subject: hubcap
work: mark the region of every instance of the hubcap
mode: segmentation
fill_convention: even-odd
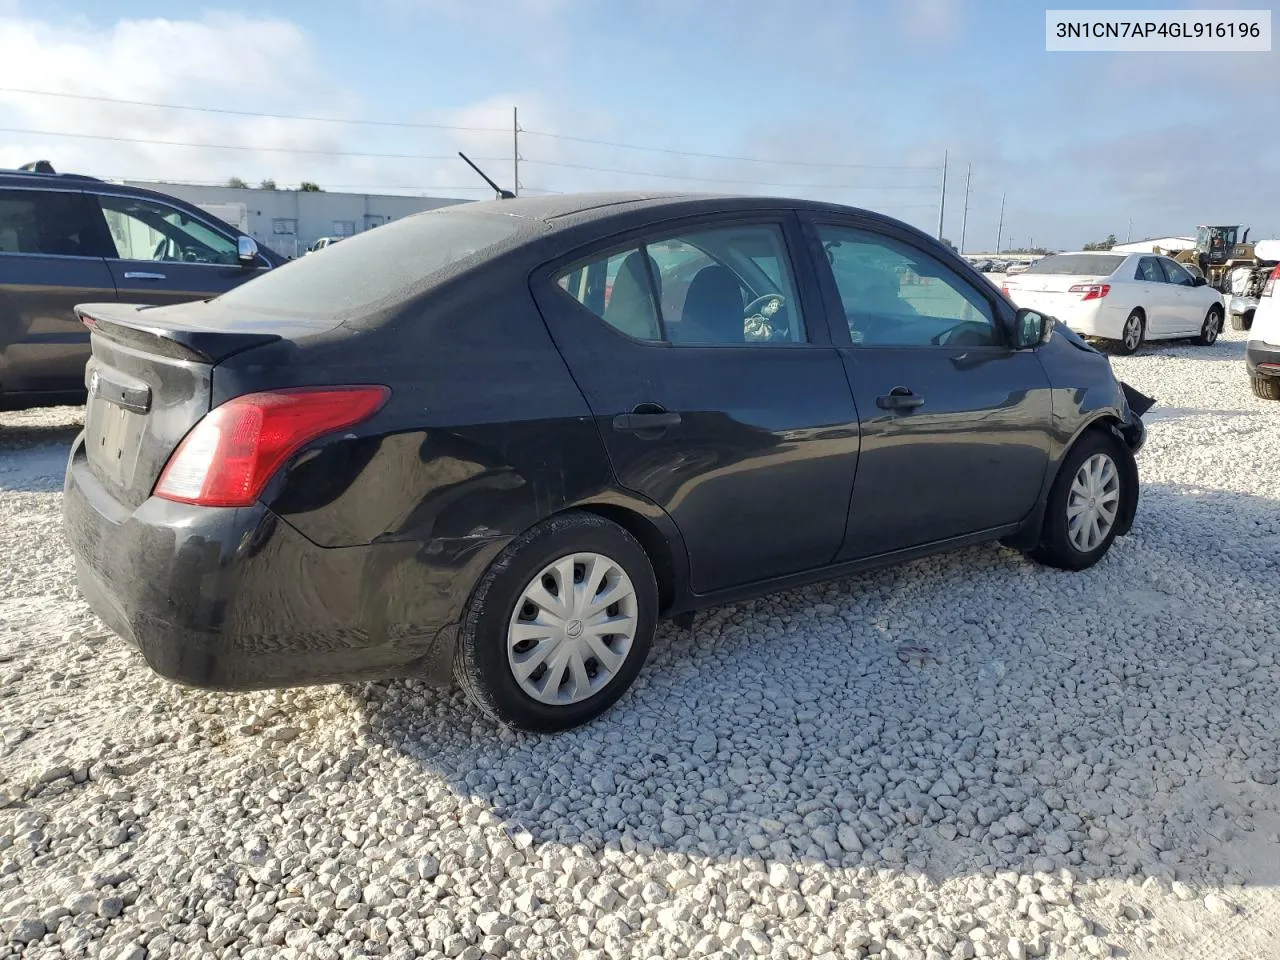
[[[1087,553],[1097,548],[1109,533],[1114,525],[1118,511],[1120,489],[1118,472],[1112,459],[1106,453],[1096,453],[1085,461],[1078,470],[1070,488],[1066,509],[1069,540],[1079,552]]]
[[[563,706],[580,702],[600,691],[619,673],[631,650],[637,626],[638,605],[634,586],[622,566],[597,553],[574,553],[548,564],[527,586],[517,601],[508,630],[508,662],[514,678],[526,694],[544,704]]]
[[[1141,321],[1136,317],[1130,317],[1126,324],[1125,331],[1124,340],[1125,346],[1131,350],[1136,349],[1139,344],[1141,329]]]
[[[1205,325],[1204,336],[1207,341],[1211,342],[1215,341],[1219,331],[1219,318],[1215,312],[1211,312],[1206,319]]]

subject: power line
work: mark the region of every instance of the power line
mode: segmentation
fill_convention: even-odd
[[[398,128],[494,133],[509,133],[509,128],[456,125],[420,122],[296,115],[168,103],[24,88],[0,87],[2,93],[70,99],[104,103],[258,118]],[[934,165],[875,165],[775,159],[699,152],[597,139],[520,128],[519,133],[563,141],[672,155],[743,162],[821,168],[873,170],[938,170]]]
[[[936,171],[939,167],[924,165],[872,165],[793,160],[770,159],[689,151],[640,145],[531,130],[521,128],[521,132],[527,135],[572,142],[683,156],[756,163],[802,166],[820,168],[834,168],[872,170],[909,170]]]
[[[465,126],[416,122],[328,117],[282,114],[135,100],[83,94],[4,87],[0,87],[0,92],[81,100],[126,105],[271,119],[295,120],[315,122],[407,128],[503,133],[509,132],[502,128]]]
[[[678,180],[758,186],[770,186],[797,189],[855,190],[933,190],[933,185],[904,185],[878,186],[823,184],[805,184],[672,174],[656,172],[595,166],[525,158],[523,163],[570,169],[608,173],[632,176],[642,176]]]
[[[0,127],[1,132],[38,136],[61,137],[141,144],[258,152],[292,153],[309,155],[387,159],[452,160],[456,159],[455,155],[398,154],[277,147],[160,140],[148,138],[140,138]],[[507,158],[481,157],[475,159],[489,161],[503,160]]]

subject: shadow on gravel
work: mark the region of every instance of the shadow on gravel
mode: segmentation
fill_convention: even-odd
[[[0,419],[0,491],[25,492],[52,492],[62,488],[66,463],[71,444],[81,428],[81,423],[49,425],[21,423],[7,423]]]
[[[634,691],[599,722],[559,736],[516,735],[484,721],[458,694],[401,682],[361,688],[374,740],[410,756],[457,791],[484,800],[513,830],[528,829],[536,842],[675,851],[722,860],[746,858],[922,870],[939,879],[1002,868],[1072,868],[1083,876],[1280,884],[1276,717],[1280,648],[1280,503],[1254,497],[1156,483],[1146,487],[1138,524],[1100,565],[1076,575],[1045,569],[1001,548],[977,549],[704,613],[690,633],[665,625]]]
[[[1202,346],[1189,340],[1170,340],[1148,341],[1141,346],[1136,354],[1122,358],[1126,360],[1140,360],[1145,356],[1155,356],[1202,361],[1219,361],[1244,363],[1246,341],[1220,339],[1211,346]]]

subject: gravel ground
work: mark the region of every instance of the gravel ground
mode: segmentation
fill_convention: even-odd
[[[456,692],[397,682],[234,696],[185,690],[154,677],[124,643],[106,634],[77,597],[58,519],[63,455],[81,416],[74,408],[0,415],[0,541],[9,575],[0,591],[0,939],[0,957],[215,957],[720,958],[1125,956],[1221,958],[1280,956],[1280,762],[1274,725],[1280,713],[1280,408],[1251,398],[1239,333],[1212,347],[1154,345],[1113,365],[1138,388],[1159,398],[1141,461],[1145,494],[1134,531],[1094,570],[1074,575],[1039,568],[1004,548],[983,548],[710,612],[690,632],[664,626],[637,686],[603,721],[559,737],[518,736],[483,721]]]

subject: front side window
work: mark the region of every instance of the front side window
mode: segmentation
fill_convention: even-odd
[[[615,329],[637,339],[656,341],[664,339],[674,345],[721,346],[805,342],[804,326],[792,272],[781,230],[773,225],[754,225],[689,232],[649,241],[575,267],[556,276],[559,287]]]
[[[2,190],[0,194],[0,253],[63,256],[102,256],[96,238],[101,231],[93,231],[83,195],[77,192]]]
[[[1166,278],[1157,259],[1153,257],[1142,257],[1139,263],[1136,274],[1136,279],[1140,281],[1162,283],[1166,282]]]
[[[115,257],[125,260],[194,263],[218,265],[236,265],[239,261],[236,241],[176,208],[142,199],[104,195],[97,197],[115,246]]]
[[[1193,279],[1190,273],[1174,261],[1163,258],[1159,261],[1169,282],[1177,285],[1190,286],[1193,284]]]
[[[946,265],[923,251],[892,238],[867,231],[831,225],[819,225],[818,230],[854,343],[869,346],[1000,346],[1001,341],[990,301]]]

